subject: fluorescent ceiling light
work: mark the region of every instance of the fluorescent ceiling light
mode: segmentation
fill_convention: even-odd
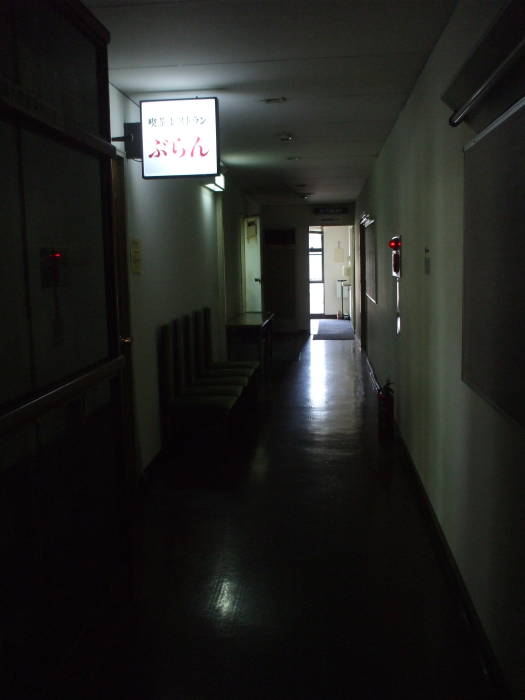
[[[225,187],[225,178],[222,174],[216,176],[213,181],[204,185],[206,187],[211,190],[216,192],[220,192],[224,191]]]

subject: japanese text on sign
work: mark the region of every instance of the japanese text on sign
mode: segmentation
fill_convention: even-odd
[[[200,156],[202,158],[207,156],[210,150],[205,150],[201,142],[201,137],[196,138],[191,149],[185,147],[184,143],[181,138],[177,137],[176,139],[170,142],[166,139],[155,139],[155,148],[147,157],[152,158],[167,157],[171,155],[175,156],[178,158],[190,157],[192,158]],[[187,142],[186,146],[190,146]]]
[[[148,125],[154,128],[158,127],[188,125],[200,125],[205,124],[207,118],[201,115],[195,114],[193,115],[182,115],[177,117],[171,116],[166,117],[162,116],[158,117],[154,116],[148,118]]]

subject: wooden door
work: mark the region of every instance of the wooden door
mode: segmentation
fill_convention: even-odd
[[[126,385],[128,365],[121,351],[111,201],[111,164],[106,53],[107,33],[81,5],[73,0],[38,2],[2,0],[1,13],[8,40],[2,47],[6,58],[0,67],[5,88],[0,98],[0,137],[3,166],[1,174],[3,259],[0,263],[3,283],[0,305],[2,324],[0,376],[0,558],[3,566],[0,587],[0,659],[4,697],[81,697],[67,685],[84,654],[84,642],[98,626],[102,627],[129,593],[129,525],[133,475],[126,454],[131,407]]]
[[[261,246],[260,235],[260,217],[244,217],[242,231],[242,249],[244,300],[243,308],[245,312],[262,312]]]

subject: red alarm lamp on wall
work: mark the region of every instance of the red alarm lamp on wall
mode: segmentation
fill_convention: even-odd
[[[393,236],[388,243],[389,248],[392,250],[392,276],[399,278],[401,273],[401,250],[402,242],[400,236]]]

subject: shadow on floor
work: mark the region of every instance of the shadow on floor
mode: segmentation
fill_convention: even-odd
[[[359,348],[354,341],[311,341],[303,336],[276,334],[274,349],[275,370],[270,398],[244,417],[246,428],[225,454],[218,449],[219,436],[197,439],[185,449],[157,460],[146,472],[134,521],[134,566],[130,606],[108,612],[106,624],[97,628],[77,651],[78,667],[70,663],[70,677],[57,680],[52,693],[20,695],[26,700],[306,700],[500,700],[508,698],[486,674],[479,645],[465,621],[458,596],[442,563],[402,447],[397,443],[380,444],[377,439],[377,404]]]

